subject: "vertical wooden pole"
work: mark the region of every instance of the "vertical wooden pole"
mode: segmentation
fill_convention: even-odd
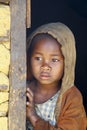
[[[29,28],[31,27],[31,0],[26,0],[26,27]]]
[[[9,130],[26,130],[26,98],[25,94],[26,90],[26,0],[12,0],[10,1],[11,15],[11,58],[10,75],[10,92],[9,109]]]

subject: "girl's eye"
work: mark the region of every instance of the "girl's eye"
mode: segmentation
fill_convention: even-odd
[[[35,57],[35,60],[41,61],[43,59],[40,57]]]
[[[52,62],[58,62],[60,60],[58,59],[52,59]]]

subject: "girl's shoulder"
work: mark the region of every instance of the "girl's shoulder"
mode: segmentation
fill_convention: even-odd
[[[64,97],[68,97],[70,99],[77,99],[82,100],[82,95],[80,91],[76,86],[73,86],[67,90],[64,94]]]

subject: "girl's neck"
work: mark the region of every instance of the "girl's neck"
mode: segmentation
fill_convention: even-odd
[[[51,94],[49,93],[56,94],[54,93],[58,92],[59,88],[60,90],[60,85],[57,84],[59,83],[51,84],[41,84],[38,82],[35,83],[36,89],[37,91],[43,94],[48,94],[46,93]]]
[[[45,102],[57,93],[60,88],[58,85],[59,84],[54,84],[46,85],[35,82],[34,83],[34,87],[33,85],[34,89],[34,92],[33,90],[35,98],[36,99],[34,99],[36,104],[40,104]]]

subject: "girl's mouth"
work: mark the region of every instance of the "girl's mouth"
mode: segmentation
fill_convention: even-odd
[[[43,72],[40,74],[40,78],[43,79],[49,79],[50,77],[49,73],[45,72]]]

